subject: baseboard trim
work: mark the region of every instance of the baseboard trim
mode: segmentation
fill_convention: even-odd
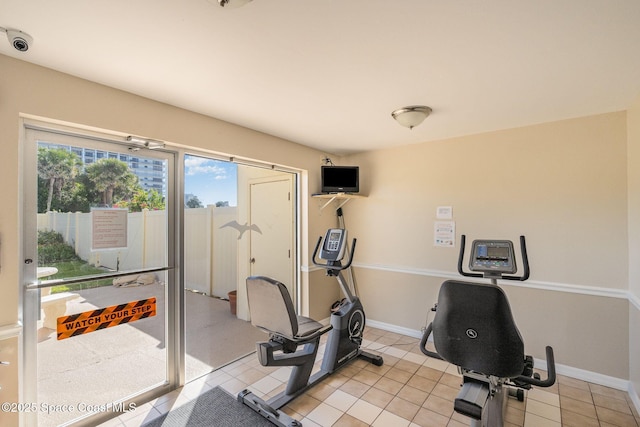
[[[635,396],[634,404],[638,407],[638,395],[630,391],[633,385],[630,381],[565,365],[560,364],[556,364],[556,373],[565,376],[616,389],[623,391],[628,392],[633,400]],[[422,331],[411,329],[373,320],[367,319],[367,325],[379,329],[404,335],[420,339],[422,338]],[[535,368],[546,370],[546,361],[542,359],[534,359]]]

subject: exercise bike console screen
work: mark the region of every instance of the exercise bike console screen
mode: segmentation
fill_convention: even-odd
[[[471,256],[469,267],[471,271],[476,271],[492,273],[506,273],[511,274],[515,273],[517,269],[515,261],[513,245],[511,241],[499,240],[475,240],[472,245]]]
[[[339,261],[343,258],[345,250],[347,233],[346,229],[329,229],[324,238],[320,252],[320,258],[329,261]]]

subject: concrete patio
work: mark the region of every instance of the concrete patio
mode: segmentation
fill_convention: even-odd
[[[108,286],[99,288],[75,291],[80,297],[67,302],[67,315],[154,297],[157,297],[157,315],[152,317],[57,341],[56,331],[42,326],[43,320],[39,320],[38,341],[38,404],[59,405],[98,405],[118,400],[126,396],[165,381],[167,353],[165,343],[165,297],[166,287],[162,282],[143,286],[125,287]],[[186,367],[186,380],[191,381],[254,351],[256,341],[265,339],[265,334],[230,313],[229,302],[188,291],[186,295],[186,340],[187,344]],[[59,425],[83,414],[78,412],[58,411],[50,414],[40,413],[38,425],[47,427]]]

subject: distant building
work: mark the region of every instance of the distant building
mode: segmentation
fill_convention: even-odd
[[[43,142],[39,142],[39,147],[43,147],[53,149],[61,149],[72,152],[78,155],[85,166],[103,158],[111,158],[120,160],[126,163],[131,171],[139,178],[139,183],[145,191],[155,190],[166,198],[167,194],[167,167],[164,161],[160,160],[133,155],[117,153],[108,151]]]

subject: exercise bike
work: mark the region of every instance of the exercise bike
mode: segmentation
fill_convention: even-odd
[[[421,351],[428,356],[444,360],[457,366],[463,377],[462,387],[454,403],[455,411],[470,418],[470,427],[503,427],[507,398],[511,396],[524,401],[524,391],[534,386],[549,387],[555,383],[556,376],[553,348],[546,346],[547,379],[541,380],[539,375],[533,372],[533,357],[524,355],[524,344],[514,321],[506,295],[497,284],[497,279],[524,281],[529,278],[529,266],[524,235],[520,237],[520,248],[524,271],[522,276],[513,275],[517,272],[513,243],[507,240],[475,240],[472,244],[469,268],[472,272],[464,271],[465,236],[461,235],[461,250],[458,259],[458,272],[465,277],[481,277],[491,279],[491,284],[448,280],[441,285],[436,306],[432,310],[436,313],[432,323],[427,326],[420,344]],[[432,334],[436,352],[426,349],[428,339]]]
[[[266,401],[246,389],[239,393],[237,399],[277,425],[285,427],[301,426],[300,422],[292,418],[279,409],[334,372],[357,358],[361,358],[379,367],[384,363],[381,356],[365,352],[361,348],[366,318],[362,304],[357,296],[352,294],[342,274],[352,264],[357,239],[353,239],[347,264],[343,265],[342,261],[347,251],[347,230],[340,228],[328,229],[325,236],[319,238],[313,253],[312,262],[317,266],[327,270],[327,275],[336,278],[345,297],[344,301],[332,311],[329,325],[325,326],[310,318],[296,315],[292,301],[285,285],[273,279],[262,276],[253,276],[246,279],[248,301],[252,324],[269,334],[269,341],[256,343],[258,358],[262,366],[293,366],[285,391]],[[311,376],[321,338],[326,332],[328,335],[320,370]],[[323,262],[317,262],[318,251]]]

